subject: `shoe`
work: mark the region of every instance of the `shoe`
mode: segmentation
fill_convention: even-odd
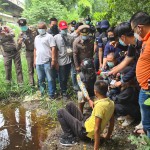
[[[60,140],[60,144],[64,146],[72,146],[77,144],[75,137],[67,137],[65,138],[61,138]]]
[[[121,116],[116,119],[119,121],[124,121],[126,118],[126,116]]]
[[[69,136],[65,134],[62,134],[60,137],[60,139],[73,138],[74,136],[73,135],[69,135]]]
[[[135,129],[143,129],[142,120],[136,127],[135,125]]]
[[[135,121],[134,120],[133,118],[126,118],[122,124],[123,128],[124,127],[128,126]]]

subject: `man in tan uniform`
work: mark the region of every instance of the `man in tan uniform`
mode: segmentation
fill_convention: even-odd
[[[0,29],[0,46],[1,44],[4,51],[3,52],[4,61],[6,76],[6,80],[9,84],[11,82],[12,76],[12,60],[14,60],[15,68],[16,68],[17,80],[19,84],[22,84],[23,82],[22,67],[21,63],[20,52],[16,49],[16,45],[14,39],[15,36],[13,32],[9,27],[5,26],[1,26]]]
[[[35,32],[28,28],[29,27],[25,24],[27,24],[26,19],[22,18],[21,17],[18,21],[18,23],[20,27],[22,32],[20,34],[18,40],[18,44],[17,49],[20,50],[22,46],[22,43],[24,43],[26,47],[26,57],[28,66],[29,82],[30,85],[33,86],[35,85],[34,80],[34,65],[33,67],[34,61],[34,41],[35,37],[37,34],[37,32]]]
[[[80,32],[80,36],[76,38],[73,44],[73,56],[75,67],[77,71],[80,71],[80,65],[83,59],[84,60],[85,58],[89,58],[93,59],[94,47],[94,40],[89,37],[89,33],[90,27],[87,25],[81,25],[79,28]]]

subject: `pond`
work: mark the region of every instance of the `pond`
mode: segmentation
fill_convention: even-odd
[[[13,107],[10,105],[8,105],[3,108],[0,109],[0,150],[15,150],[19,149],[24,150],[37,150],[42,149],[43,145],[44,142],[48,135],[48,131],[53,130],[51,129],[55,128],[55,125],[51,119],[45,115],[39,116],[38,112],[37,114],[37,109],[36,111],[32,110],[29,110],[21,106]]]

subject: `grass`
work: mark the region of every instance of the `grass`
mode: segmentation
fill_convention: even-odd
[[[34,88],[34,89],[28,85],[28,80],[29,82],[28,75],[28,70],[27,63],[25,55],[25,52],[22,51],[21,57],[23,74],[24,82],[23,86],[18,86],[17,81],[15,69],[14,65],[13,63],[12,70],[12,81],[11,85],[8,85],[5,81],[5,71],[3,58],[0,58],[0,99],[1,101],[0,105],[6,105],[13,102],[14,101],[23,101],[25,96],[31,96],[35,94],[38,89],[39,88]],[[58,100],[50,101],[47,94],[45,94],[45,95],[43,98],[39,97],[40,101],[40,107],[44,109],[49,110],[49,115],[55,120],[57,117],[57,110],[65,106],[67,104],[63,102],[64,101],[60,99]],[[76,102],[77,98],[75,93],[73,92],[71,79],[69,79],[68,89],[68,93],[70,96],[71,101],[72,101]],[[37,83],[37,76],[35,72],[35,83]],[[59,84],[57,84],[57,89],[61,89],[59,87]]]
[[[24,82],[23,86],[18,86],[17,81],[15,69],[14,64],[13,62],[12,71],[12,81],[11,85],[8,85],[5,80],[5,71],[3,58],[0,59],[0,100],[7,99],[11,97],[22,97],[26,95],[32,95],[35,91],[32,87],[31,88],[29,84],[28,86],[28,71],[27,62],[25,57],[25,53],[23,51],[21,57],[22,62],[22,66]]]

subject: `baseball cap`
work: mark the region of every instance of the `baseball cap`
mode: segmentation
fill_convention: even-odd
[[[78,28],[83,35],[87,35],[89,33],[90,27],[87,25],[80,25],[82,26],[78,26],[80,27]]]
[[[103,20],[102,22],[101,20],[101,28],[105,28],[105,29],[109,28],[109,22],[107,20]]]
[[[62,31],[63,30],[68,28],[67,22],[65,21],[60,21],[59,23],[59,27]]]

